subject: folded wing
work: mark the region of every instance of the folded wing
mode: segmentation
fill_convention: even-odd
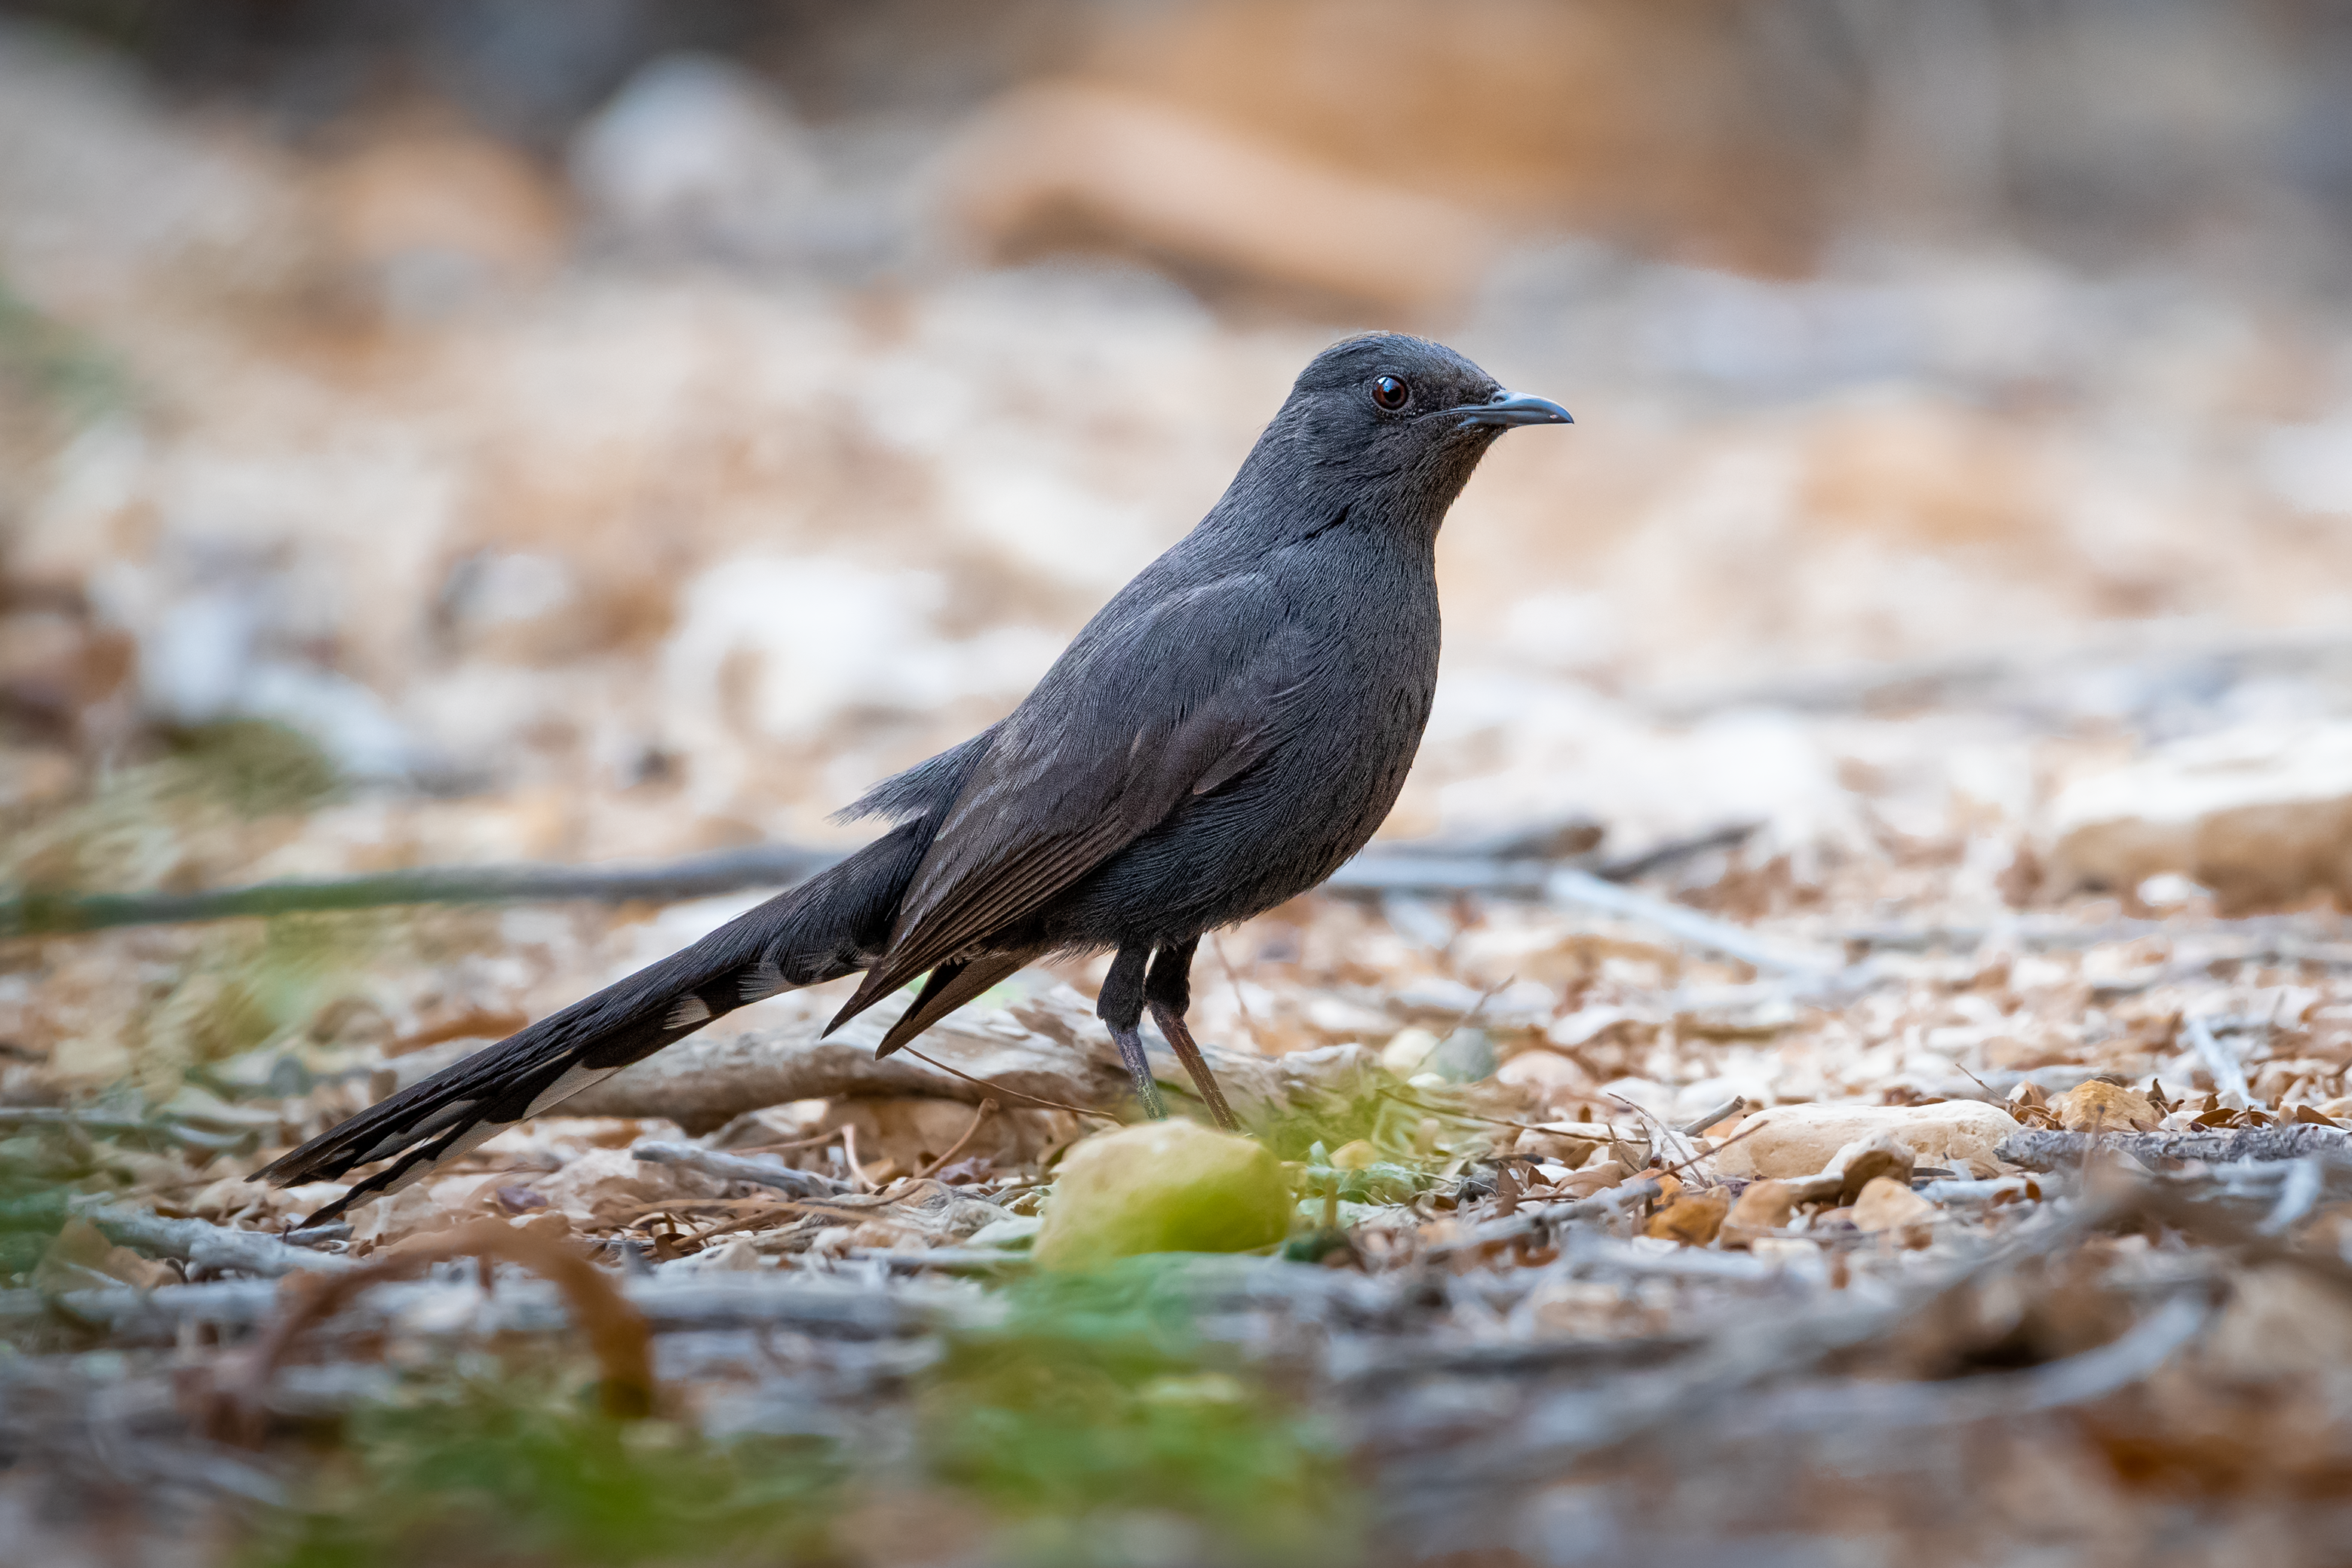
[[[1185,801],[1237,779],[1261,759],[1278,728],[1272,716],[1302,686],[1313,653],[1269,578],[1242,573],[1173,596],[1079,642],[1000,730],[941,824],[901,904],[888,946],[832,1026],[836,1027],[924,972],[968,965],[992,943],[1178,810]],[[886,1055],[944,1010],[927,1004],[968,986],[935,984],[882,1044]],[[999,959],[974,968],[1008,969]]]

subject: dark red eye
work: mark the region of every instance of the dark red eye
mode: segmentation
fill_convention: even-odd
[[[1395,412],[1403,408],[1411,398],[1409,389],[1400,378],[1384,374],[1375,378],[1371,384],[1371,397],[1378,407],[1386,412]]]

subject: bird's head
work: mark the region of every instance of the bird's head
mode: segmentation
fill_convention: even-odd
[[[1401,333],[1374,333],[1346,340],[1323,351],[1303,371],[1270,431],[1293,462],[1304,461],[1319,486],[1339,484],[1397,486],[1448,503],[1497,435],[1516,425],[1573,423],[1566,409],[1545,398],[1507,392],[1479,366],[1443,344]]]

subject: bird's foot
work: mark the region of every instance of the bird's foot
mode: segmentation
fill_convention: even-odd
[[[1181,1013],[1168,1004],[1156,1000],[1150,1004],[1153,1016],[1221,1130],[1235,1134],[1242,1130],[1202,1051],[1196,1043]]]
[[[1153,1120],[1166,1120],[1167,1111],[1150,1067],[1146,1051],[1139,1029],[1119,1030],[1115,1028],[1111,1031],[1123,1062],[1129,1073],[1148,1117]]]

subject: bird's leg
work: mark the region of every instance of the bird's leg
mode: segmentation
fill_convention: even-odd
[[[1233,1133],[1241,1129],[1185,1020],[1190,1000],[1190,970],[1198,937],[1158,950],[1144,984],[1144,997],[1156,1021],[1221,1128]]]
[[[1154,1120],[1166,1119],[1166,1110],[1150,1071],[1139,1030],[1143,1009],[1148,946],[1131,946],[1119,948],[1097,998],[1097,1014],[1109,1029],[1148,1115]]]

